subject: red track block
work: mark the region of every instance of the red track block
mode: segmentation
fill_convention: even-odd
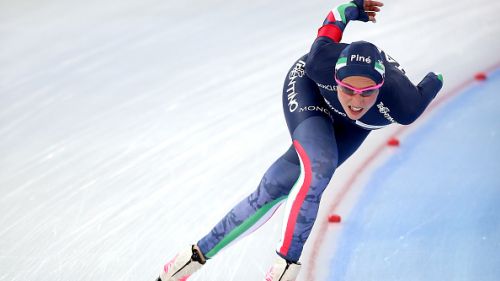
[[[395,147],[400,145],[400,141],[397,138],[393,137],[391,138],[387,141],[387,145],[390,146],[395,146]]]
[[[328,216],[328,221],[331,223],[340,223],[341,221],[341,216],[336,214],[331,214],[333,215]]]
[[[483,72],[478,72],[477,74],[476,72],[475,79],[479,81],[483,81],[487,79],[487,74]]]

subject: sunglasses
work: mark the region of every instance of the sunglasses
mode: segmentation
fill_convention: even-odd
[[[337,87],[344,93],[348,95],[354,95],[359,93],[362,97],[367,97],[377,93],[379,88],[381,88],[384,82],[384,81],[377,85],[364,88],[359,88],[353,87],[347,84],[342,82],[335,77],[335,81],[337,82]]]

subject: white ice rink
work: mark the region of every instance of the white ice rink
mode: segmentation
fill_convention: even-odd
[[[339,1],[232,0],[142,1],[0,0],[0,281],[64,281],[153,280],[165,262],[182,247],[199,239],[236,203],[254,189],[268,166],[289,147],[290,142],[281,107],[281,89],[286,72],[294,61],[308,51],[325,16]],[[412,80],[417,83],[429,71],[443,72],[445,80],[443,95],[476,73],[500,61],[500,24],[497,17],[500,6],[499,1],[423,0],[418,2],[386,1],[377,23],[351,23],[345,31],[344,41],[368,40],[378,45],[401,63]],[[280,212],[256,233],[220,254],[190,281],[260,281],[274,257],[274,248],[280,232]],[[323,202],[335,199],[336,187],[344,183],[354,168],[396,127],[374,133],[355,156],[337,171]],[[347,209],[357,201],[355,195],[346,197],[343,207]],[[304,254],[305,273],[312,242]],[[328,271],[319,261],[317,271]],[[322,208],[321,219],[326,215]]]

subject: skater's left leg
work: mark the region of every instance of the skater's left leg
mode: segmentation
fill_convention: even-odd
[[[337,167],[338,156],[337,143],[334,132],[333,123],[327,116],[312,116],[301,122],[294,130],[292,136],[293,142],[301,164],[301,170],[300,175],[288,197],[285,207],[285,216],[283,224],[282,236],[277,251],[278,255],[286,260],[294,263],[298,262],[304,245],[310,233],[318,212],[321,197]]]
[[[285,218],[283,224],[283,235],[277,250],[278,254],[286,260],[294,262],[298,261],[315,222],[323,192],[327,186],[336,168],[344,163],[361,145],[371,131],[363,129],[348,121],[337,117],[332,123],[333,127],[333,133],[324,117],[322,121],[317,117],[309,118],[296,127],[292,135],[301,163],[301,176],[288,198],[285,209]]]
[[[322,194],[329,182],[337,166],[337,147],[332,122],[328,116],[311,116],[300,122],[294,130],[292,135],[294,146],[300,160],[301,173],[288,197],[284,211],[285,215],[282,238],[277,250],[279,256],[266,275],[266,280],[272,281],[283,280],[295,280],[300,270],[299,260],[302,250],[314,223]]]
[[[310,234],[318,212],[321,196],[336,168],[340,165],[354,153],[367,136],[369,132],[341,119],[333,121],[333,132],[331,131],[328,123],[318,117],[309,117],[296,128],[292,136],[301,162],[301,175],[295,186],[288,197],[286,205],[282,239],[278,247],[277,252],[280,257],[274,263],[267,274],[265,280],[271,281],[278,280],[295,280],[298,275],[301,266],[298,262],[304,246]]]

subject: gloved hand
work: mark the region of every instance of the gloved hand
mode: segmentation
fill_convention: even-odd
[[[376,22],[375,17],[384,3],[373,0],[352,0],[352,2],[341,4],[333,8],[328,15],[318,33],[318,37],[328,37],[336,42],[340,42],[343,33],[349,21],[355,20],[367,22],[368,21]],[[336,26],[340,30],[340,34],[336,30],[332,29],[332,25]]]
[[[431,99],[435,97],[440,90],[442,89],[444,81],[443,80],[443,76],[441,73],[435,72],[429,72],[422,80],[417,86],[419,89],[421,94],[425,96],[429,96]]]
[[[376,14],[380,11],[380,7],[384,5],[382,2],[371,0],[354,0],[349,3],[337,6],[337,8],[340,14],[345,14],[345,21],[343,20],[344,24],[348,24],[348,21],[355,20],[366,22],[369,21],[376,22]]]

